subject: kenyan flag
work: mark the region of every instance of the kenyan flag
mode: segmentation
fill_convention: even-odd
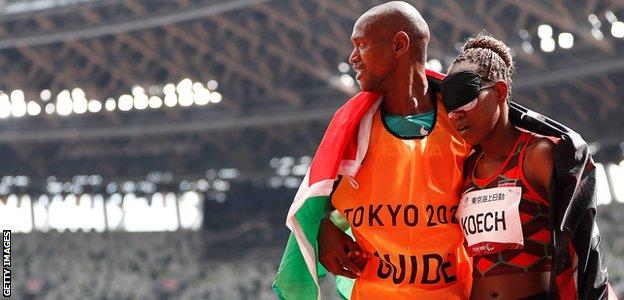
[[[325,211],[325,206],[338,175],[354,177],[357,172],[366,153],[368,146],[373,116],[381,101],[379,94],[366,92],[361,92],[351,99],[337,111],[329,125],[312,162],[311,166],[302,183],[288,212],[286,223],[291,232],[273,287],[278,296],[282,299],[321,299],[318,278],[325,273],[317,258],[317,236],[320,223]],[[339,289],[346,290],[346,295],[350,295],[352,280],[338,282]]]

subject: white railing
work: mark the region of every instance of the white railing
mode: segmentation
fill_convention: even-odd
[[[16,14],[30,12],[44,10],[59,7],[78,4],[88,2],[97,1],[95,0],[4,0],[0,0],[0,14],[5,15]]]

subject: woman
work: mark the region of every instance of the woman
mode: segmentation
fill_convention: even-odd
[[[443,84],[444,103],[452,123],[466,142],[474,146],[474,150],[465,163],[463,193],[457,214],[466,239],[468,252],[473,258],[473,284],[471,299],[546,299],[548,290],[553,249],[550,240],[548,188],[553,168],[553,142],[548,138],[516,128],[510,122],[508,115],[509,108],[508,101],[511,90],[511,75],[514,69],[514,64],[508,48],[499,40],[484,34],[480,34],[467,41],[461,54],[455,59]]]
[[[457,215],[466,240],[467,251],[473,258],[473,279],[471,299],[617,299],[607,281],[608,275],[600,249],[600,234],[595,223],[596,201],[592,196],[595,189],[593,173],[594,167],[585,142],[569,128],[545,117],[524,117],[524,108],[514,107],[514,114],[522,114],[518,123],[555,137],[546,137],[513,126],[509,119],[511,87],[514,64],[508,47],[497,39],[482,33],[466,41],[462,52],[454,61],[442,85],[443,104],[454,126],[465,141],[474,146],[464,165],[464,183]]]

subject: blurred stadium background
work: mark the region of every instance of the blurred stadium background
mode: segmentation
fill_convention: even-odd
[[[366,9],[383,1],[355,0],[5,0],[0,2],[0,229],[13,229],[13,296],[18,299],[275,299],[270,287],[289,231],[283,225],[286,212],[333,111],[357,90],[347,58],[351,50],[349,38],[353,22]],[[484,28],[513,47],[518,68],[514,81],[515,101],[550,116],[580,132],[591,145],[598,168],[599,215],[612,283],[621,296],[624,292],[624,104],[624,1],[615,0],[451,0],[429,1],[410,1],[423,13],[432,31],[428,67],[443,72],[457,53],[459,42]],[[330,280],[325,282],[325,295],[334,298]]]

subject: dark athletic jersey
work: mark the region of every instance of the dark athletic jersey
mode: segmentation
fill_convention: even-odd
[[[516,273],[549,271],[551,266],[552,250],[549,225],[549,201],[542,195],[538,194],[525,178],[522,168],[524,155],[527,147],[534,135],[528,132],[522,132],[509,156],[497,172],[488,178],[476,178],[474,174],[476,166],[481,157],[482,153],[474,153],[478,156],[473,165],[469,167],[470,172],[466,177],[462,191],[475,191],[503,187],[521,187],[521,199],[518,207],[523,239],[523,246],[509,248],[497,253],[475,256],[473,260],[473,276],[474,278]]]

